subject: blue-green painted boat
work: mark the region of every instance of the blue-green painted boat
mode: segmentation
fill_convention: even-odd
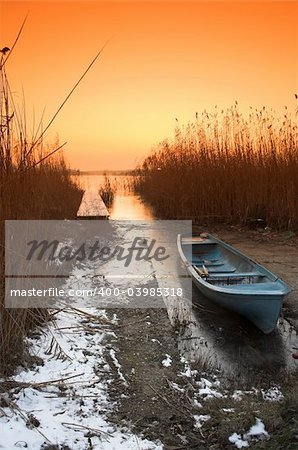
[[[275,329],[282,306],[283,298],[292,290],[289,286],[268,270],[245,255],[235,248],[209,234],[204,233],[197,237],[186,237],[179,235],[177,241],[179,253],[186,266],[188,271],[197,287],[205,296],[221,306],[244,316],[267,335]]]

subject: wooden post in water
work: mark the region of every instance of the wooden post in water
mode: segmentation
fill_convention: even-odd
[[[77,219],[102,219],[104,220],[109,218],[109,213],[104,202],[103,201],[99,193],[94,189],[88,189],[84,192],[80,206],[77,213]]]

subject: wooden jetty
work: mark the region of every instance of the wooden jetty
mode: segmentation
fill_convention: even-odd
[[[100,219],[104,220],[109,218],[109,213],[103,200],[97,190],[93,189],[88,189],[84,192],[80,206],[77,213],[77,219]]]

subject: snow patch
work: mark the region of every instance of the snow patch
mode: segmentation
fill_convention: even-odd
[[[110,349],[110,355],[115,366],[120,379],[122,380],[126,387],[128,384],[121,370],[121,366],[116,356],[116,353],[114,349]]]
[[[245,438],[260,437],[269,437],[269,435],[267,431],[266,432],[265,427],[262,421],[258,418],[256,418],[256,424],[252,426],[248,432],[245,436]]]
[[[129,429],[119,428],[109,422],[107,416],[115,407],[108,396],[108,389],[113,377],[113,372],[106,359],[107,347],[111,334],[106,320],[100,322],[100,318],[106,319],[105,313],[95,308],[77,310],[64,310],[55,315],[56,320],[48,325],[39,339],[29,339],[31,353],[39,356],[43,361],[44,365],[21,371],[10,380],[24,383],[20,388],[11,390],[8,397],[8,406],[1,406],[0,425],[0,448],[6,450],[23,447],[33,450],[40,450],[43,443],[68,446],[73,450],[81,450],[90,446],[90,439],[94,450],[132,450],[139,449],[162,450],[163,446],[160,442],[153,442],[131,433]],[[110,356],[121,380],[125,381],[119,362],[113,349],[109,350]]]
[[[249,447],[249,442],[266,439],[270,438],[268,433],[265,429],[265,427],[262,421],[258,418],[256,418],[256,422],[255,425],[251,426],[251,427],[248,432],[242,435],[235,432],[229,437],[229,441],[234,444],[239,449],[246,447]]]
[[[192,402],[193,407],[197,408],[201,408],[204,406],[196,399],[198,398],[194,398]]]
[[[258,393],[258,391],[254,388],[250,389],[252,390],[235,390],[231,396],[232,399],[237,401],[241,401],[242,400],[244,396],[250,395],[254,395]]]
[[[279,401],[283,400],[284,397],[280,389],[276,386],[275,386],[265,390],[261,389],[262,396],[265,401],[271,401],[271,402],[275,401]]]
[[[199,387],[199,389],[198,394],[204,398],[204,399],[217,398],[222,398],[225,396],[220,392],[218,391],[219,385],[220,387],[220,382],[216,379],[213,381],[211,381],[203,377],[198,381],[196,383]]]
[[[211,417],[210,415],[194,415],[195,425],[193,426],[197,429],[200,429],[204,423],[204,422],[208,421]]]
[[[170,355],[166,354],[165,356],[167,357],[162,361],[162,365],[165,367],[170,367],[172,363],[172,359]]]
[[[239,449],[244,448],[249,446],[249,443],[245,440],[242,439],[241,435],[237,434],[238,433],[234,433],[229,437],[229,441],[234,444]]]
[[[184,393],[185,391],[185,389],[180,387],[177,383],[173,382],[169,382],[170,385],[173,389],[178,391],[179,392]]]

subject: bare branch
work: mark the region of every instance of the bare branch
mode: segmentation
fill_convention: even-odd
[[[63,144],[58,147],[48,154],[46,155],[38,161],[33,164],[34,165],[29,165],[27,168],[27,170],[32,168],[36,166],[45,160],[50,157],[57,152],[67,144],[67,142],[64,142]]]

